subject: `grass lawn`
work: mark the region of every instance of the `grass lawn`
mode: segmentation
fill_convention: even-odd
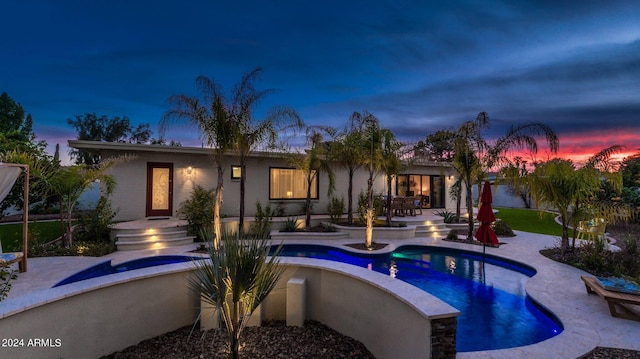
[[[561,226],[554,221],[555,215],[547,212],[542,212],[530,209],[524,209],[504,208],[493,208],[497,210],[496,217],[504,221],[514,230],[524,231],[534,233],[551,235],[560,237],[562,234]],[[569,235],[571,238],[572,230],[569,230]]]
[[[28,226],[30,244],[36,241],[38,242],[48,242],[61,236],[62,230],[61,225],[59,221],[42,221],[40,222],[30,222]],[[2,247],[4,252],[18,251],[22,249],[22,223],[13,223],[9,224],[0,224],[0,239],[2,242]]]

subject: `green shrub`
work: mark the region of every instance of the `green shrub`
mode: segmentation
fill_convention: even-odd
[[[345,204],[344,197],[337,198],[332,196],[330,202],[328,206],[327,211],[330,217],[330,223],[338,223],[345,209]]]
[[[496,220],[491,226],[495,233],[499,236],[505,236],[512,237],[516,235],[513,231],[505,221],[500,220]]]
[[[450,230],[447,235],[445,240],[456,241],[459,239],[458,236],[458,232],[455,230]]]
[[[112,209],[110,199],[105,196],[101,196],[98,201],[94,210],[83,213],[79,218],[79,229],[78,234],[74,233],[74,237],[76,241],[93,242],[110,242],[110,225],[118,211]]]
[[[260,202],[256,201],[256,207],[255,222],[251,224],[248,236],[252,238],[267,238],[269,235],[274,214],[270,204],[268,204],[263,208]]]
[[[629,234],[625,234],[621,239],[622,242],[624,246],[624,249],[628,254],[633,255],[637,253],[638,249],[638,241],[635,236]]]
[[[98,257],[112,253],[116,250],[115,244],[112,242],[83,242],[77,241],[71,246],[67,247],[50,243],[40,243],[29,245],[29,257],[69,256],[83,256]]]
[[[357,207],[359,219],[362,223],[366,223],[366,217],[367,213],[368,203],[367,193],[363,190],[361,190],[358,196],[358,207]],[[374,195],[374,200],[373,204],[374,210],[374,217],[381,216],[383,215],[384,201],[382,195]]]
[[[0,264],[0,301],[4,300],[8,295],[10,291],[12,286],[11,281],[17,279],[17,271],[11,269],[9,265],[4,264]]]
[[[445,210],[439,210],[434,213],[437,215],[443,217],[444,223],[452,223],[456,222],[458,218],[455,213]]]
[[[197,184],[193,189],[189,198],[180,205],[179,213],[188,221],[188,231],[190,235],[195,235],[200,242],[204,240],[201,236],[203,227],[212,223],[213,219],[215,203],[215,189],[210,189],[208,190]]]
[[[322,226],[325,232],[337,232],[337,229],[331,224],[323,224]]]

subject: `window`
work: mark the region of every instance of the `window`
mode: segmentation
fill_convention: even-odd
[[[307,194],[307,179],[304,171],[298,169],[280,168],[270,168],[270,199],[305,199]],[[318,183],[317,178],[314,178],[311,185],[311,198],[318,199]]]
[[[241,167],[232,165],[231,168],[231,178],[232,180],[241,178]]]

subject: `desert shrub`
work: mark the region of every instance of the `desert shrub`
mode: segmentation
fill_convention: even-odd
[[[624,246],[624,250],[630,255],[633,255],[637,253],[638,249],[638,241],[635,236],[629,234],[625,234],[621,239],[621,243],[622,242]]]
[[[298,230],[299,228],[299,223],[297,219],[297,217],[288,217],[284,224],[282,231],[283,232],[294,232]]]
[[[325,232],[337,232],[337,229],[331,224],[322,224],[322,226]]]
[[[344,212],[345,206],[344,197],[337,198],[332,196],[329,204],[327,209],[328,215],[329,213],[331,223],[338,223],[341,217]]]
[[[215,203],[215,189],[206,189],[199,185],[196,185],[193,189],[188,199],[181,204],[179,211],[180,215],[184,217],[188,223],[188,231],[190,235],[197,236],[197,240],[201,241],[205,240],[201,236],[203,227],[212,223],[213,219]]]
[[[250,225],[249,232],[248,236],[255,238],[267,238],[271,229],[272,219],[274,215],[274,211],[269,203],[263,208],[260,202],[258,200],[256,203],[256,208],[255,221]]]
[[[458,218],[457,217],[455,213],[449,211],[445,210],[439,210],[434,213],[437,215],[443,217],[444,223],[452,223],[456,222]]]
[[[459,239],[458,236],[458,232],[455,230],[450,230],[447,235],[446,238],[446,240],[455,241]]]
[[[506,236],[511,237],[515,236],[514,232],[513,231],[507,223],[501,220],[496,220],[491,226],[495,233],[499,236]]]

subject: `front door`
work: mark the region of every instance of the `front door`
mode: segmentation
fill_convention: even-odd
[[[146,217],[163,216],[172,216],[173,194],[173,163],[153,163],[151,162],[147,164],[147,184],[146,207]]]

